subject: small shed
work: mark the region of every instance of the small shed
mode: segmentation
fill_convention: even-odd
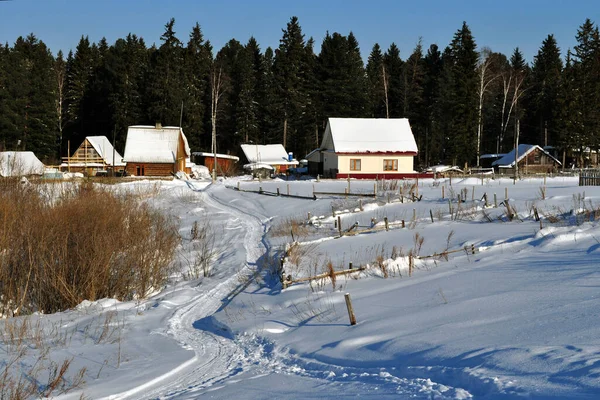
[[[45,167],[43,163],[37,158],[33,152],[29,151],[8,151],[4,152],[0,152],[0,177],[13,177],[37,175],[41,176],[44,172]]]
[[[271,166],[276,174],[281,173],[285,173],[289,167],[294,167],[298,165],[298,161],[293,158],[291,153],[287,153],[283,145],[279,144],[258,145],[256,144],[242,144],[241,147],[244,154],[248,162],[249,163],[244,166],[247,170],[246,165],[261,164],[266,164]]]
[[[155,126],[130,126],[128,130],[123,160],[126,164],[126,170],[129,174],[137,176],[167,176],[180,172],[190,173],[192,164],[190,160],[191,154],[187,139],[181,127],[167,126],[163,127],[160,123]]]
[[[74,152],[70,157],[64,157],[60,167],[62,171],[87,173],[89,175],[93,175],[110,170],[114,172],[123,171],[126,165],[120,153],[116,151],[106,136],[88,136]]]
[[[225,175],[233,175],[237,167],[237,162],[239,161],[239,157],[231,155],[215,153],[201,152],[192,152],[192,160],[195,164],[199,165],[203,165],[207,167],[209,171],[213,170],[216,158],[217,166],[217,173]]]
[[[547,173],[552,172],[562,165],[560,161],[538,145],[524,144],[520,144],[517,149],[516,158],[518,165],[520,171],[525,174],[532,173]],[[492,166],[498,169],[499,174],[514,174],[515,160],[515,148],[503,157],[493,162]]]
[[[399,179],[405,177],[413,177],[419,175],[413,169],[414,158],[419,152],[408,119],[404,118],[394,119],[359,118],[329,118],[320,147],[306,156],[309,163],[309,173],[313,174],[318,173],[326,177],[339,178],[344,178],[348,177],[370,179],[378,178],[391,179]]]

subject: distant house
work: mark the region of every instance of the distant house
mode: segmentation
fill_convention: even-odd
[[[413,162],[418,150],[408,119],[340,118],[329,118],[320,147],[307,155],[310,174],[319,174],[326,177],[343,178],[349,177],[370,179],[377,178],[391,179],[416,176],[413,166]]]
[[[275,174],[286,172],[289,167],[294,167],[299,164],[297,160],[293,159],[291,153],[287,153],[283,145],[279,144],[260,145],[252,144],[242,144],[241,147],[244,154],[248,162],[244,167],[246,169],[255,170],[262,165],[267,166],[271,166]]]
[[[60,166],[62,170],[66,170],[69,172],[81,172],[90,175],[94,175],[101,171],[112,170],[116,172],[124,169],[126,164],[123,162],[123,158],[114,148],[106,136],[88,136],[75,151],[72,156],[63,158],[63,162]]]
[[[160,123],[155,126],[130,126],[128,130],[123,160],[126,164],[126,170],[129,174],[137,176],[167,176],[181,171],[187,173],[191,172],[190,150],[187,139],[180,127],[167,126],[163,127]]]
[[[22,176],[41,175],[44,173],[45,165],[37,158],[33,152],[27,151],[7,151],[5,152],[0,152],[0,177],[15,177]]]
[[[230,155],[222,154],[217,153],[217,154],[205,152],[192,152],[192,158],[193,162],[198,165],[203,165],[207,167],[209,171],[212,171],[215,163],[215,157],[217,164],[217,174],[230,175],[236,170],[237,162],[239,161],[239,157]]]
[[[517,154],[517,160],[520,171],[524,173],[545,173],[555,171],[558,167],[562,165],[560,161],[539,146],[537,145],[519,144]],[[503,157],[493,162],[492,166],[498,169],[499,174],[513,174],[515,163],[515,148]]]

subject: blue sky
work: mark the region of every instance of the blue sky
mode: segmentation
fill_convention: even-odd
[[[91,0],[13,0],[0,2],[0,42],[12,44],[18,36],[25,36],[32,32],[47,44],[55,55],[60,48],[66,53],[75,47],[81,35],[88,35],[91,41],[98,42],[104,35],[110,44],[131,32],[143,37],[148,44],[158,43],[166,22],[173,16],[176,20],[176,35],[185,43],[194,24],[199,23],[206,39],[210,40],[216,53],[229,39],[234,38],[244,43],[254,35],[262,49],[278,46],[282,31],[292,15],[298,16],[302,28],[307,38],[312,36],[316,41],[315,52],[319,52],[321,43],[327,31],[345,34],[352,30],[359,41],[364,60],[376,41],[385,51],[393,41],[399,46],[403,60],[408,57],[421,36],[425,49],[433,42],[443,49],[465,20],[469,26],[479,47],[486,46],[509,55],[517,45],[530,63],[548,34],[553,33],[564,55],[567,49],[574,46],[577,28],[588,18],[600,23],[600,0],[565,1],[561,0],[511,0],[497,1],[423,0],[419,1],[383,0],[362,1],[354,0],[297,0],[293,3],[285,0]]]

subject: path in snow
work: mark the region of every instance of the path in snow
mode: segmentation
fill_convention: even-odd
[[[223,231],[234,241],[242,241],[246,253],[245,264],[239,272],[218,283],[207,291],[200,285],[198,295],[177,310],[170,319],[167,333],[177,340],[181,346],[194,351],[195,356],[171,371],[134,388],[107,398],[111,400],[124,399],[169,398],[194,398],[202,393],[214,398],[226,398],[232,396],[244,398],[266,398],[286,393],[296,398],[311,398],[318,393],[343,393],[347,395],[376,395],[380,398],[395,398],[399,397],[452,399],[472,397],[468,391],[431,381],[433,377],[457,373],[462,376],[463,371],[412,371],[403,368],[396,371],[377,368],[356,368],[325,363],[299,354],[290,354],[255,335],[233,335],[227,328],[216,323],[212,315],[224,307],[238,293],[253,281],[251,277],[257,272],[259,259],[269,252],[268,245],[263,238],[268,218],[247,207],[238,206],[238,202],[227,202],[218,196],[224,187],[212,186],[203,193],[203,200],[208,211],[228,214],[229,226]],[[238,270],[239,266],[219,266],[230,271]],[[462,382],[464,377],[460,377],[456,382]]]
[[[168,334],[173,336],[184,348],[195,350],[195,356],[175,369],[144,384],[121,393],[110,396],[111,400],[135,398],[152,398],[173,396],[182,391],[198,390],[209,387],[215,382],[225,379],[247,369],[250,363],[243,350],[231,339],[216,334],[207,329],[203,321],[217,311],[222,305],[222,300],[228,298],[231,294],[240,290],[240,280],[250,282],[250,277],[254,274],[257,261],[267,250],[262,241],[263,231],[262,216],[242,211],[222,203],[211,193],[212,187],[202,194],[206,207],[212,212],[223,212],[230,215],[229,221],[235,221],[239,228],[224,230],[235,240],[242,240],[246,253],[246,264],[235,274],[217,284],[208,291],[203,291],[201,286],[197,296],[176,311],[169,321]],[[235,266],[221,267],[234,272],[240,268]]]

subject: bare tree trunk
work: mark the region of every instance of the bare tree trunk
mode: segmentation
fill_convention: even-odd
[[[506,118],[506,124],[505,121],[506,105],[508,100],[508,96],[510,89],[512,81],[512,72],[509,76],[507,83],[506,76],[502,73],[503,83],[503,99],[501,117],[501,128],[499,140],[497,146],[497,153],[500,153],[502,150],[502,146],[506,129],[507,123],[511,113],[510,109]]]
[[[483,106],[484,96],[488,86],[491,82],[495,80],[497,76],[488,77],[488,69],[491,64],[491,59],[490,61],[489,55],[491,51],[484,49],[480,55],[484,58],[478,67],[479,71],[479,79],[480,77],[478,92],[479,96],[478,119],[478,124],[477,141],[476,145],[477,149],[477,166],[480,167],[481,145],[483,126],[483,112],[482,114]]]
[[[218,106],[219,100],[222,95],[222,72],[220,67],[218,72],[213,68],[211,79],[211,109],[212,141],[213,163],[212,179],[214,183],[216,179],[217,157],[216,156],[217,151],[216,140],[216,130],[217,118]]]
[[[386,118],[389,119],[389,110],[388,89],[388,78],[384,64],[382,64],[382,72],[384,88],[385,99],[386,113]]]
[[[283,147],[286,148],[287,140],[287,123],[288,125],[287,113],[284,119],[283,134]]]

